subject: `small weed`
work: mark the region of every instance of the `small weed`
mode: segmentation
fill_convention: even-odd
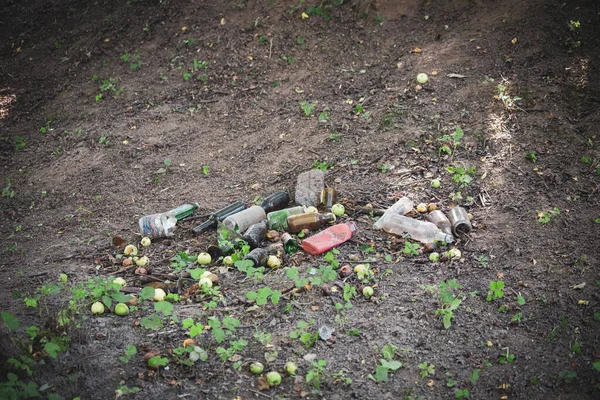
[[[325,160],[323,161],[314,160],[313,164],[313,168],[321,170],[325,172],[331,168],[336,164]]]
[[[536,210],[537,214],[537,221],[540,223],[547,223],[551,221],[552,216],[555,216],[560,214],[560,210],[556,207],[554,207],[553,210],[547,211],[540,211]]]
[[[491,281],[489,285],[490,290],[488,292],[487,297],[487,301],[490,302],[494,300],[503,298],[504,296],[504,283],[501,279],[497,281]]]
[[[315,109],[315,106],[309,102],[304,100],[304,101],[299,102],[299,104],[303,111],[305,116],[311,116],[313,113]]]
[[[445,153],[451,155],[455,153],[458,146],[459,146],[464,135],[463,129],[459,126],[455,126],[455,132],[450,135],[445,135],[441,137],[438,141],[442,144],[438,150],[438,155]]]
[[[124,356],[120,356],[119,358],[122,362],[127,363],[130,361],[131,357],[137,354],[137,350],[136,346],[132,345],[129,345],[125,350],[125,354]]]
[[[563,384],[568,384],[572,383],[573,379],[576,378],[577,374],[575,371],[569,371],[571,370],[567,371],[561,371],[558,376],[558,378],[556,382],[556,386],[559,386]]]
[[[27,141],[22,138],[17,136],[15,139],[16,144],[15,147],[15,152],[19,152],[27,147]]]
[[[325,108],[318,116],[318,121],[321,122],[326,122],[328,121],[330,116],[330,112],[328,108]]]
[[[39,129],[40,133],[44,134],[48,133],[51,129],[51,125],[55,122],[53,120],[49,119],[50,120],[46,120],[45,125]]]
[[[568,24],[570,31],[575,31],[579,29],[581,25],[580,22],[581,21],[576,21],[570,20]]]
[[[455,295],[454,290],[462,289],[462,286],[454,279],[446,281],[440,282],[439,286],[440,308],[435,311],[435,316],[441,316],[443,321],[444,329],[450,329],[454,315],[454,311],[457,310],[462,302],[460,295]]]
[[[581,161],[583,164],[590,165],[592,164],[592,158],[588,156],[585,155],[581,157]]]
[[[521,312],[517,312],[513,317],[512,316],[511,323],[520,324],[523,316]]]
[[[489,263],[489,259],[487,256],[483,255],[475,257],[475,259],[479,265],[480,268],[487,268],[487,267]]]
[[[393,360],[398,349],[399,348],[391,344],[386,344],[381,351],[383,358],[379,359],[380,365],[377,365],[375,375],[369,374],[368,378],[376,382],[389,382],[389,371],[395,371],[404,366],[400,361]]]
[[[533,163],[536,163],[537,161],[537,157],[535,153],[533,152],[527,152],[525,156],[525,158]]]
[[[7,184],[2,190],[2,197],[5,198],[14,198],[15,194],[15,192],[11,185],[11,182],[9,178],[7,178]]]
[[[415,243],[411,243],[407,241],[406,240],[405,245],[405,246],[403,250],[403,253],[408,256],[415,256],[419,255],[418,251],[420,247],[419,244]]]
[[[118,78],[109,77],[108,79],[104,79],[100,84],[99,88],[101,92],[95,97],[96,101],[101,101],[104,97],[105,93],[112,93],[113,97],[116,99],[119,97],[123,90],[123,88],[117,88]],[[98,82],[100,79],[96,74],[92,78],[93,82]]]
[[[286,60],[288,64],[292,65],[296,63],[296,59],[292,56],[286,56],[285,59]]]
[[[306,383],[312,383],[315,388],[319,389],[326,375],[325,371],[326,363],[325,359],[311,362],[309,369],[306,376]]]
[[[137,50],[133,53],[134,54],[127,52],[121,57],[121,59],[124,63],[128,63],[129,65],[130,70],[133,71],[137,70],[141,67],[142,63],[140,60],[140,57],[137,51]]]
[[[506,353],[503,353],[498,356],[498,363],[501,364],[511,363],[514,362],[515,356],[514,354],[509,353],[508,348]]]
[[[472,182],[476,167],[475,166],[465,169],[464,167],[456,166],[449,166],[445,169],[452,174],[452,180],[455,182],[460,184],[458,187],[463,188],[467,186]]]
[[[113,143],[109,140],[109,136],[107,135],[103,135],[99,138],[98,143],[108,147],[109,146]]]
[[[429,364],[428,362],[424,362],[418,365],[420,372],[421,379],[422,378],[424,378],[428,376],[436,374],[435,373],[435,365],[433,364]]]

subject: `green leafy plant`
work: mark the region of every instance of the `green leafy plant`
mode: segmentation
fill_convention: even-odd
[[[325,172],[331,168],[335,165],[335,163],[324,160],[322,161],[314,160],[313,164],[313,168],[321,170]]]
[[[123,88],[118,88],[117,84],[119,83],[117,78],[110,77],[107,79],[103,79],[99,86],[100,92],[96,97],[96,101],[102,100],[107,93],[112,94],[115,99],[119,97],[123,91]],[[100,80],[96,74],[92,79],[92,80],[96,81]]]
[[[453,181],[460,184],[459,188],[463,188],[467,186],[472,182],[476,167],[474,166],[466,169],[460,166],[448,166],[446,169],[452,176]]]
[[[393,360],[398,349],[399,348],[391,344],[386,344],[381,351],[383,358],[379,359],[380,364],[376,368],[375,375],[369,374],[368,378],[376,382],[389,382],[389,371],[395,371],[404,366],[400,361]]]
[[[128,52],[125,53],[121,58],[121,60],[125,63],[129,64],[129,68],[133,71],[137,70],[141,67],[142,63],[140,60],[140,57],[136,50],[133,54]]]
[[[548,211],[542,211],[536,210],[537,216],[537,221],[540,223],[547,223],[551,221],[552,217],[560,214],[560,210],[556,207],[555,206],[552,210]]]
[[[125,350],[125,355],[119,357],[120,361],[127,363],[130,361],[131,357],[137,354],[137,350],[136,346],[132,345],[129,345]]]
[[[444,135],[437,140],[442,143],[438,151],[438,155],[445,153],[450,155],[455,153],[458,146],[460,145],[462,137],[464,136],[464,132],[460,126],[455,126],[455,132],[449,135]]]
[[[525,156],[525,158],[533,163],[536,163],[537,161],[537,157],[535,153],[533,152],[527,152]]]
[[[16,144],[15,147],[15,152],[19,152],[27,147],[27,141],[22,138],[17,136],[15,139]]]
[[[51,129],[51,125],[55,122],[51,119],[49,119],[45,121],[45,125],[40,128],[40,133],[44,134],[48,133]]]
[[[271,302],[275,305],[277,305],[282,294],[279,290],[273,290],[269,287],[264,287],[255,292],[251,291],[246,293],[246,297],[251,301],[255,301],[257,306],[258,305],[260,306],[268,304],[267,303],[270,296]]]
[[[435,366],[434,364],[430,364],[426,361],[418,365],[419,371],[420,369],[420,374],[421,378],[424,378],[428,376],[436,374],[435,373]]]
[[[507,353],[501,353],[498,357],[498,363],[501,364],[511,363],[514,362],[515,356],[514,354],[509,353],[508,348],[506,352]]]
[[[419,251],[420,246],[416,243],[412,243],[406,240],[405,245],[403,251],[404,254],[410,257],[411,256],[418,256],[419,254],[418,249]]]
[[[557,381],[556,382],[556,386],[559,386],[565,384],[570,384],[577,377],[577,373],[574,371],[569,370],[567,371],[563,371],[559,372]]]
[[[300,100],[299,104],[303,111],[305,116],[310,116],[314,113],[315,107],[314,105],[309,102],[305,100],[301,101]]]
[[[522,99],[517,96],[511,97],[508,93],[508,87],[500,83],[497,87],[497,95],[494,97],[499,100],[503,103],[507,110],[513,110],[519,108],[516,103]]]
[[[454,294],[454,290],[462,289],[462,286],[454,279],[446,281],[440,282],[439,287],[440,308],[435,311],[435,315],[442,317],[444,328],[448,330],[451,326],[454,315],[454,311],[456,311],[462,302],[460,298]]]
[[[304,344],[306,348],[312,347],[317,341],[319,336],[318,332],[312,333],[310,331],[311,325],[315,322],[310,318],[308,322],[302,320],[297,322],[297,327],[289,334],[290,338],[294,339],[298,339]]]
[[[488,294],[487,295],[487,301],[490,302],[494,300],[503,298],[504,296],[504,283],[501,279],[497,281],[490,281]]]
[[[592,158],[586,155],[585,155],[581,157],[581,161],[583,164],[590,165],[592,164]]]
[[[326,122],[329,120],[330,114],[330,110],[327,108],[325,108],[318,116],[318,121],[321,122]]]
[[[481,269],[482,268],[487,268],[489,262],[489,258],[487,256],[483,255],[481,256],[479,256],[475,257],[475,259],[478,263]]]
[[[319,389],[326,375],[325,369],[326,365],[326,360],[319,360],[317,361],[312,361],[306,376],[306,383],[312,383],[315,388]]]

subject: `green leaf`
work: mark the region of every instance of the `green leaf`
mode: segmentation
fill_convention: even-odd
[[[155,293],[155,289],[154,288],[150,286],[145,286],[139,293],[139,300],[141,301],[145,300],[152,299]]]
[[[388,360],[392,360],[394,358],[396,350],[399,348],[391,344],[387,344],[382,348],[381,352],[384,358]]]
[[[162,313],[165,316],[171,315],[173,311],[174,307],[172,303],[165,301],[161,301],[159,302],[155,302],[154,305],[155,311]]]
[[[252,291],[250,292],[246,292],[246,297],[251,301],[255,301],[257,299],[258,295],[256,292],[252,292]]]
[[[402,367],[404,365],[399,361],[392,360],[390,361],[384,359],[380,359],[381,365],[382,366],[390,370],[394,371]]]
[[[148,366],[152,368],[154,368],[167,365],[168,361],[168,359],[159,355],[153,357],[148,360]]]
[[[475,369],[471,375],[470,380],[473,385],[478,381],[480,377],[480,373],[481,371],[480,369]]]
[[[194,319],[192,318],[187,318],[182,321],[182,326],[184,329],[188,329],[194,325]]]
[[[443,320],[443,324],[445,329],[449,329],[451,326],[451,320],[453,316],[453,313],[449,312],[451,313],[448,313],[444,314]]]
[[[525,305],[526,303],[525,299],[524,298],[521,294],[518,294],[517,301],[519,305]]]
[[[375,380],[378,382],[388,382],[389,380],[388,374],[389,370],[389,369],[385,367],[380,365],[381,366],[377,366],[375,376]]]
[[[272,292],[271,297],[271,302],[275,305],[277,305],[279,301],[282,294],[282,292],[277,290],[276,290]]]
[[[200,268],[196,268],[194,269],[189,271],[192,278],[196,280],[199,280],[202,275],[205,271],[204,269]]]
[[[158,314],[154,313],[150,315],[141,319],[140,324],[144,328],[152,330],[156,330],[161,329],[163,325],[161,320]]]
[[[137,354],[137,350],[136,346],[132,345],[129,345],[125,351],[125,353],[129,356],[131,356]]]
[[[201,334],[204,330],[204,325],[203,325],[199,323],[192,326],[189,332],[190,337],[193,338]]]
[[[61,349],[59,345],[53,342],[49,342],[45,344],[44,349],[48,354],[50,357],[56,359],[58,354],[58,353]]]
[[[227,329],[231,331],[235,331],[237,326],[239,326],[241,322],[238,320],[227,315],[223,318],[222,322],[223,326]]]
[[[598,371],[600,371],[600,360],[598,361],[597,361],[592,364],[594,368]]]
[[[2,312],[0,313],[2,318],[2,320],[10,330],[14,331],[19,328],[20,323],[18,319],[12,314],[8,312]]]

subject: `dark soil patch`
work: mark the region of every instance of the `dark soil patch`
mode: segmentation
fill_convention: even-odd
[[[132,398],[315,398],[344,399],[453,398],[470,393],[471,398],[590,398],[598,396],[600,342],[598,211],[600,168],[598,151],[600,14],[597,2],[517,1],[357,1],[329,7],[295,2],[227,2],[107,1],[99,3],[73,1],[5,1],[0,8],[0,153],[3,169],[3,191],[0,199],[2,310],[16,316],[21,324],[14,332],[0,331],[5,359],[16,346],[33,360],[31,378],[2,359],[3,374],[18,371],[20,382],[36,382],[47,398],[113,398],[118,387],[141,388]],[[327,164],[326,184],[335,188],[359,231],[334,257],[342,264],[368,260],[375,272],[375,298],[351,297],[351,308],[343,308],[343,287],[363,288],[355,276],[339,282],[338,292],[328,297],[317,284],[293,295],[292,267],[304,277],[332,260],[300,253],[284,257],[283,267],[258,280],[214,262],[209,269],[219,274],[221,298],[213,304],[197,295],[178,303],[156,331],[143,328],[154,305],[145,300],[127,317],[89,315],[90,297],[68,312],[74,288],[94,277],[123,276],[134,293],[152,281],[121,268],[113,236],[138,244],[137,219],[196,200],[203,216],[237,199],[250,203],[279,189],[293,192],[298,173]],[[434,203],[443,211],[459,203],[473,214],[474,231],[455,243],[462,253],[460,260],[430,263],[427,254],[405,255],[405,240],[373,229],[375,217],[357,211],[366,204],[385,209],[404,194],[416,202]],[[189,231],[201,220],[183,220],[172,239],[156,241],[143,252],[150,258],[150,277],[165,281],[167,291],[185,296],[194,280],[174,274],[170,259],[183,250],[197,255],[217,240],[213,230],[194,238]],[[215,326],[195,338],[209,358],[187,366],[176,353],[189,333],[181,324],[187,317],[208,326],[210,320],[237,319],[240,325],[220,344]],[[280,387],[263,390],[248,365],[257,360],[280,373],[288,359],[299,365],[297,378],[285,376]],[[452,292],[462,301],[448,330],[442,326],[439,284],[455,280],[461,287]],[[395,345],[394,360],[402,363],[385,384],[373,382],[385,345]],[[322,325],[336,327],[332,340],[306,344],[289,336],[301,320],[309,324],[303,331],[313,336]],[[253,308],[245,294],[266,287],[285,292],[278,303]],[[142,356],[155,350],[168,360],[168,367],[149,371]],[[491,281],[504,281],[504,297],[491,301],[486,299]],[[474,168],[470,184],[448,172],[448,167]],[[417,90],[416,74],[428,72],[430,81]],[[455,147],[450,137],[459,125],[465,133]],[[120,359],[131,344],[138,350],[127,363]],[[25,330],[33,324],[40,329],[32,340]],[[443,181],[440,190],[430,187],[434,177]],[[219,348],[228,349],[240,346],[222,359]],[[322,373],[311,361],[326,360]],[[305,381],[316,373],[321,385]],[[265,360],[265,352],[277,352],[273,360]]]

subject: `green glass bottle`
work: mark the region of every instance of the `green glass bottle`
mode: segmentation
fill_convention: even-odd
[[[286,230],[288,226],[287,223],[287,217],[304,213],[306,207],[300,206],[289,208],[281,210],[271,212],[267,214],[269,229],[280,230]]]
[[[166,213],[167,215],[174,216],[177,220],[178,221],[189,216],[195,212],[199,207],[199,203],[195,203],[193,204],[184,204],[176,208],[171,210]]]
[[[296,252],[299,246],[297,240],[292,237],[289,233],[285,233],[281,235],[281,240],[283,244],[285,252],[289,254],[292,254]]]

